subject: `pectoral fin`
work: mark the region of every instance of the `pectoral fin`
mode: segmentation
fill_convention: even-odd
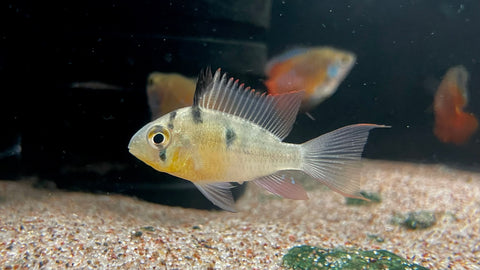
[[[230,190],[233,186],[227,182],[220,183],[198,184],[194,183],[194,184],[204,196],[210,200],[213,204],[227,211],[233,212],[237,212],[234,206],[235,203],[232,194]]]

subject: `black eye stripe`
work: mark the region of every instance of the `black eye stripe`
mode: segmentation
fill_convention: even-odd
[[[174,111],[170,113],[169,116],[168,128],[173,129],[174,127],[173,122],[176,116],[176,111]]]
[[[165,161],[166,159],[166,149],[162,149],[159,153],[159,156],[162,161]]]

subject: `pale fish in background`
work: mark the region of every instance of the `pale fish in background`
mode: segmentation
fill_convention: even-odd
[[[273,193],[289,199],[308,199],[306,192],[294,178],[286,177],[292,170],[301,171],[345,196],[358,197],[359,183],[358,165],[370,130],[384,125],[362,124],[346,126],[301,144],[285,143],[281,141],[290,133],[302,99],[303,91],[274,95],[260,94],[238,82],[217,70],[213,77],[209,68],[205,72],[201,72],[196,87],[193,105],[173,111],[144,126],[132,137],[128,146],[130,153],[155,169],[190,181],[215,205],[225,210],[235,211],[234,202],[230,189],[232,185],[228,182],[240,182],[251,181]]]
[[[22,137],[20,136],[19,135],[16,139],[16,143],[12,145],[6,149],[2,150],[0,150],[0,160],[3,159],[7,158],[14,157],[20,158],[22,151]]]
[[[104,82],[94,81],[87,81],[83,82],[74,82],[69,86],[72,88],[81,88],[85,89],[102,90],[122,90],[122,87],[105,83]]]
[[[356,57],[354,53],[329,47],[313,47],[311,48],[299,48],[288,51],[271,59],[266,65],[265,72],[267,79],[265,83],[270,94],[277,94],[286,93],[293,91],[304,90],[305,94],[302,101],[301,108],[304,112],[313,108],[335,93],[336,89],[350,71],[356,60]]]
[[[441,141],[447,143],[453,143],[458,145],[466,143],[473,134],[478,129],[478,120],[472,113],[468,113],[463,111],[468,101],[467,83],[468,79],[468,72],[464,66],[455,66],[448,70],[440,84],[434,98],[434,113],[435,117],[434,134]]]
[[[195,89],[195,80],[176,73],[167,73],[153,72],[148,76],[147,83],[147,91],[148,103],[150,108],[152,120],[157,118],[167,113],[182,107],[184,107],[192,105],[193,97]]]

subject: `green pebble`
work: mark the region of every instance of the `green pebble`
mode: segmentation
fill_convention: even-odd
[[[143,233],[140,231],[132,231],[131,234],[132,237],[141,237]]]
[[[367,234],[367,237],[370,239],[374,240],[379,243],[383,243],[385,240],[384,238],[376,234]]]
[[[390,221],[390,222],[395,225],[401,225],[405,222],[406,218],[407,217],[403,214],[399,213],[395,213],[395,215],[394,213]]]
[[[349,205],[368,205],[374,203],[380,203],[381,201],[381,197],[379,193],[373,192],[362,191],[358,194],[369,200],[365,200],[356,198],[352,198],[346,197],[346,204]]]
[[[429,269],[419,265],[410,263],[406,260],[386,250],[372,250],[366,251],[350,249],[332,249],[332,250],[304,245],[291,248],[283,257],[283,266],[288,269],[307,269],[311,270],[318,269],[342,270],[365,269],[370,269],[374,270],[379,269],[401,270],[405,269],[416,270],[420,270]]]
[[[154,230],[156,229],[152,226],[145,226],[140,229],[147,231],[152,232],[156,231]]]
[[[435,213],[430,211],[425,211],[421,211],[411,212],[407,213],[406,218],[402,224],[404,226],[410,229],[423,229],[428,228],[432,226],[436,223],[436,220]]]

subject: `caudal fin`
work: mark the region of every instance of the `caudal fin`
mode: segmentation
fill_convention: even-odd
[[[365,145],[367,141],[370,130],[374,128],[383,128],[388,126],[369,124],[357,124],[340,128],[316,138],[302,144],[302,155],[303,159],[302,166],[302,170],[317,180],[343,195],[349,197],[360,197],[357,193],[359,190],[359,180],[360,176],[359,167],[359,162]]]

